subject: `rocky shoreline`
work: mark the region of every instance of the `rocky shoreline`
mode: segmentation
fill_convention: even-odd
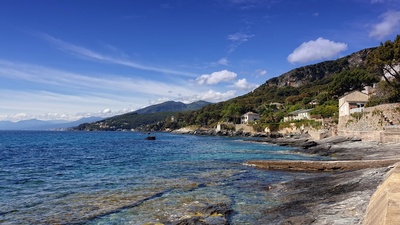
[[[172,133],[181,134],[199,135],[214,136],[219,136],[240,137],[255,137],[276,138],[280,138],[284,136],[282,134],[276,133],[269,134],[263,133],[254,133],[241,131],[223,130],[218,131],[214,129],[208,129],[204,128],[198,129],[182,128],[180,129],[171,131]]]
[[[286,182],[272,185],[264,188],[283,203],[270,208],[262,214],[266,216],[260,220],[260,224],[280,224],[284,225],[295,224],[334,225],[363,224],[364,215],[371,197],[377,188],[383,181],[387,173],[398,160],[400,153],[400,143],[386,144],[375,142],[365,142],[358,138],[350,138],[337,136],[316,141],[311,139],[307,134],[290,136],[254,134],[239,132],[219,132],[207,130],[189,130],[184,132],[180,131],[175,133],[180,133],[200,135],[260,137],[247,140],[292,147],[300,154],[309,154],[329,157],[331,160],[340,161],[340,164],[328,165],[323,162],[287,162],[279,161],[275,163],[273,168],[262,168],[261,164],[265,165],[272,162],[257,161],[259,169],[297,170],[302,172],[307,171],[311,174],[305,177],[301,175],[296,179]],[[255,165],[254,160],[244,163]]]
[[[298,163],[278,162],[269,169],[285,169],[304,171],[323,171],[323,173],[314,173],[314,176],[296,179],[288,182],[274,185],[267,188],[276,196],[282,199],[284,203],[265,212],[267,224],[308,224],[325,225],[363,224],[363,218],[371,196],[384,179],[386,174],[398,160],[397,159],[400,153],[400,144],[383,144],[375,142],[364,142],[356,138],[334,137],[317,141],[309,140],[306,135],[287,138],[267,139],[256,140],[280,145],[297,147],[298,153],[316,154],[322,156],[329,156],[334,160],[340,160],[340,166],[335,161],[330,169],[326,162],[307,162]],[[260,168],[268,169],[268,161],[258,161]],[[256,162],[246,162],[251,165]]]

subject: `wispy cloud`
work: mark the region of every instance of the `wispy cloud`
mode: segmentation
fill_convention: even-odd
[[[231,53],[236,50],[237,46],[238,47],[245,42],[249,41],[255,35],[251,34],[248,34],[239,32],[234,34],[228,35],[228,40],[231,41],[231,45],[229,51],[227,52]]]
[[[374,37],[380,40],[394,33],[399,32],[400,32],[400,11],[389,11],[381,15],[381,21],[378,23],[374,24],[371,31],[370,32],[370,37]]]
[[[212,90],[205,91],[200,87],[193,88],[192,84],[185,81],[174,80],[174,84],[135,77],[127,77],[120,75],[112,74],[80,74],[36,65],[12,62],[0,59],[0,79],[8,84],[0,83],[0,105],[2,105],[0,120],[15,120],[36,118],[45,119],[66,119],[71,120],[94,115],[101,115],[109,113],[113,115],[143,107],[147,101],[151,102],[155,99],[163,99],[178,100],[189,102],[200,100],[215,102],[226,100],[235,96],[237,91],[231,90],[223,92]],[[229,74],[235,74],[231,72],[223,72],[215,74],[207,79],[211,83],[229,79]],[[29,89],[24,88],[29,85]],[[98,109],[97,113],[94,109]]]
[[[266,75],[267,73],[267,71],[263,69],[258,69],[254,72],[256,72],[256,77],[261,77]]]
[[[245,10],[262,7],[270,7],[275,4],[279,2],[279,0],[224,0],[229,6],[238,8],[244,10]]]
[[[80,96],[43,91],[32,91],[4,90],[0,90],[0,94],[2,98],[0,101],[2,108],[0,115],[0,120],[19,121],[34,118],[44,120],[76,120],[84,117],[97,116],[103,117],[116,115],[132,111],[132,108],[119,108],[121,105],[131,101],[135,101],[135,98],[110,95],[106,96],[97,96],[95,94]],[[138,108],[140,105],[135,106],[131,105],[131,107]],[[111,111],[110,107],[116,109]]]
[[[219,59],[217,63],[220,65],[225,65],[226,67],[229,63],[229,62],[227,58],[222,58],[220,59]]]
[[[0,60],[0,77],[44,85],[40,88],[55,89],[60,89],[60,87],[65,91],[84,93],[84,92],[95,91],[121,93],[131,93],[153,95],[165,95],[168,91],[172,89],[183,94],[190,95],[194,92],[189,88],[187,88],[178,81],[173,84],[135,77],[126,77],[118,75],[109,75],[89,74],[85,75],[34,65],[20,63],[16,63]]]
[[[163,68],[156,67],[152,66],[148,66],[137,63],[133,61],[121,58],[117,58],[105,55],[94,51],[87,48],[76,45],[66,42],[62,40],[40,32],[37,36],[53,44],[62,50],[78,56],[93,60],[120,65],[126,66],[137,69],[141,70],[157,72],[168,74],[180,75],[181,76],[191,77],[195,76],[195,74],[187,72],[180,71]]]
[[[303,43],[292,52],[287,58],[290,63],[304,63],[316,60],[320,60],[327,59],[331,58],[337,55],[341,52],[347,50],[347,44],[338,42],[334,42],[320,37],[316,40],[313,40]]]
[[[372,5],[373,4],[378,3],[382,3],[386,1],[384,0],[371,0]]]

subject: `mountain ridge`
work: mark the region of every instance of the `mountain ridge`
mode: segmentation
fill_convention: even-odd
[[[212,103],[204,101],[197,101],[192,103],[186,104],[181,102],[171,101],[165,102],[153,105],[128,113],[120,115],[115,116],[91,123],[87,123],[81,124],[74,128],[74,130],[105,130],[109,131],[122,130],[143,129],[147,129],[145,125],[153,124],[157,124],[164,121],[177,113],[194,110],[197,110]]]
[[[35,119],[23,120],[17,122],[5,121],[0,121],[0,130],[48,130],[65,129],[76,126],[83,123],[96,121],[102,119],[101,117],[87,117],[74,121],[58,120],[52,121],[54,120],[47,121]]]
[[[161,121],[148,120],[154,123],[141,124],[142,129],[157,130],[171,130],[187,126],[198,126],[206,128],[211,128],[222,122],[237,123],[241,115],[247,112],[251,111],[259,113],[261,116],[254,128],[258,131],[263,131],[266,126],[275,126],[280,123],[285,116],[289,113],[299,109],[312,109],[312,113],[321,118],[330,118],[337,121],[338,103],[338,97],[349,91],[356,90],[361,90],[366,86],[370,86],[380,81],[380,77],[375,74],[370,73],[368,62],[369,58],[375,51],[378,47],[374,47],[361,50],[335,60],[330,60],[296,68],[280,75],[269,79],[263,84],[249,93],[221,102],[207,105],[196,111],[188,111],[184,113],[170,114],[167,120]],[[129,129],[129,121],[123,121],[126,125],[123,129]],[[121,125],[115,122],[112,127],[117,127]]]
[[[372,52],[376,47],[361,50],[335,60],[329,60],[317,63],[296,68],[280,75],[280,76],[269,79],[264,83],[268,86],[273,86],[282,87],[286,86],[295,87],[299,87],[309,82],[312,82],[320,80],[327,76],[334,74],[339,73],[345,70],[362,67],[365,67],[368,54]]]
[[[167,101],[165,102],[164,102],[146,107],[145,108],[134,111],[133,113],[144,114],[148,113],[169,112],[174,112],[198,109],[212,103],[204,101],[198,101],[187,104],[177,101]]]

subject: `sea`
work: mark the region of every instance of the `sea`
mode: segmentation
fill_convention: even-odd
[[[247,160],[314,159],[319,157],[299,154],[291,148],[250,141],[250,138],[186,135],[166,133],[151,133],[157,140],[144,140],[150,134],[137,132],[81,132],[31,131],[0,131],[0,224],[132,224],[136,225],[157,224],[176,221],[195,215],[197,209],[223,203],[229,206],[233,211],[228,219],[229,224],[259,224],[260,219],[269,207],[280,204],[281,199],[267,190],[271,185],[292,180],[305,175],[301,173],[260,170],[244,164]]]

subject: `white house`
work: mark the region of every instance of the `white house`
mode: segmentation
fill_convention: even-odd
[[[368,102],[369,96],[369,95],[359,91],[353,91],[339,98],[339,117],[342,116],[346,116],[356,112],[362,112],[364,108],[364,105]]]
[[[251,122],[253,122],[259,119],[260,119],[260,115],[256,113],[250,112],[248,112],[244,114],[241,117],[241,124],[247,124]]]
[[[299,109],[301,110],[297,110],[290,113],[289,114],[288,116],[284,117],[284,122],[286,122],[296,120],[311,119],[310,111],[311,113],[312,109],[311,109]]]

